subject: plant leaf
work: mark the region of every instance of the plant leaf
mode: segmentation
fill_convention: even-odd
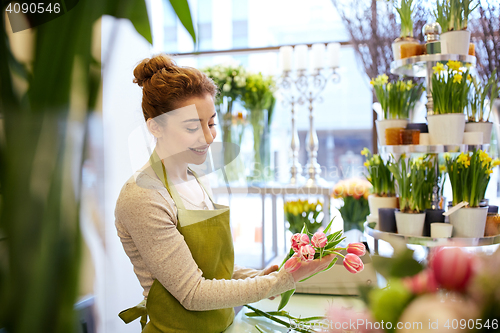
[[[295,291],[295,289],[291,289],[293,290],[290,290],[281,294],[281,298],[280,303],[278,309],[278,311],[282,310],[287,304],[294,293]]]
[[[179,19],[188,32],[191,36],[195,45],[197,44],[197,40],[191,15],[189,5],[187,0],[170,0],[170,4],[171,4]]]

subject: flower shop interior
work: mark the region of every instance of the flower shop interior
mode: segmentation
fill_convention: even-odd
[[[235,319],[225,332],[428,332],[499,331],[500,309],[500,146],[500,0],[320,0],[308,2],[296,0],[161,0],[105,1],[91,0],[69,5],[58,17],[41,16],[27,6],[6,2],[2,28],[6,37],[1,47],[0,155],[0,298],[5,306],[0,307],[0,332],[131,333],[142,330],[138,319],[126,325],[117,313],[142,301],[143,291],[115,228],[115,207],[123,184],[147,162],[156,144],[144,120],[141,105],[143,91],[133,81],[133,70],[141,60],[163,53],[172,56],[177,65],[198,68],[219,88],[215,101],[217,135],[208,154],[209,162],[196,169],[210,184],[215,202],[229,207],[235,264],[260,270],[275,264],[291,272],[305,262],[334,252],[336,264],[297,284],[295,290],[236,309]]]

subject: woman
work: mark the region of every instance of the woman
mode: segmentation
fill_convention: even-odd
[[[234,316],[233,307],[251,303],[295,288],[296,282],[326,268],[334,257],[333,255],[304,264],[297,271],[290,273],[275,266],[263,271],[243,268],[234,265],[233,245],[229,224],[229,208],[213,203],[209,186],[201,181],[187,165],[192,164],[199,165],[205,161],[208,149],[216,137],[214,100],[217,90],[212,80],[197,69],[177,66],[167,55],[160,55],[142,61],[134,70],[134,82],[143,88],[142,110],[149,130],[157,140],[156,148],[147,164],[126,182],[118,198],[115,213],[117,230],[125,251],[129,257],[147,298],[146,307],[142,305],[123,311],[120,315],[127,323],[147,311],[150,321],[142,332],[222,332],[232,323]],[[145,315],[141,321],[145,325]]]

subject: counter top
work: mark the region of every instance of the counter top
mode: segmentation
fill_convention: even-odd
[[[363,308],[364,305],[360,299],[356,297],[344,296],[318,295],[301,294],[294,294],[284,310],[289,312],[291,316],[299,317],[324,316],[329,306],[333,305],[341,307],[346,307]],[[233,323],[225,332],[228,333],[259,332],[254,326],[258,324],[264,331],[269,333],[288,332],[287,328],[273,321],[263,317],[249,317],[245,316],[246,312],[252,311],[244,306],[236,316]],[[267,299],[251,304],[255,308],[265,311],[276,311],[280,301],[280,296],[271,301]],[[279,317],[286,321],[286,318]]]

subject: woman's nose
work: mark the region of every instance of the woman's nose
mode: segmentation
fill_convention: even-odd
[[[204,142],[209,145],[214,141],[214,136],[213,136],[211,131],[209,127],[207,125],[207,128],[204,128],[203,133],[204,138]]]

